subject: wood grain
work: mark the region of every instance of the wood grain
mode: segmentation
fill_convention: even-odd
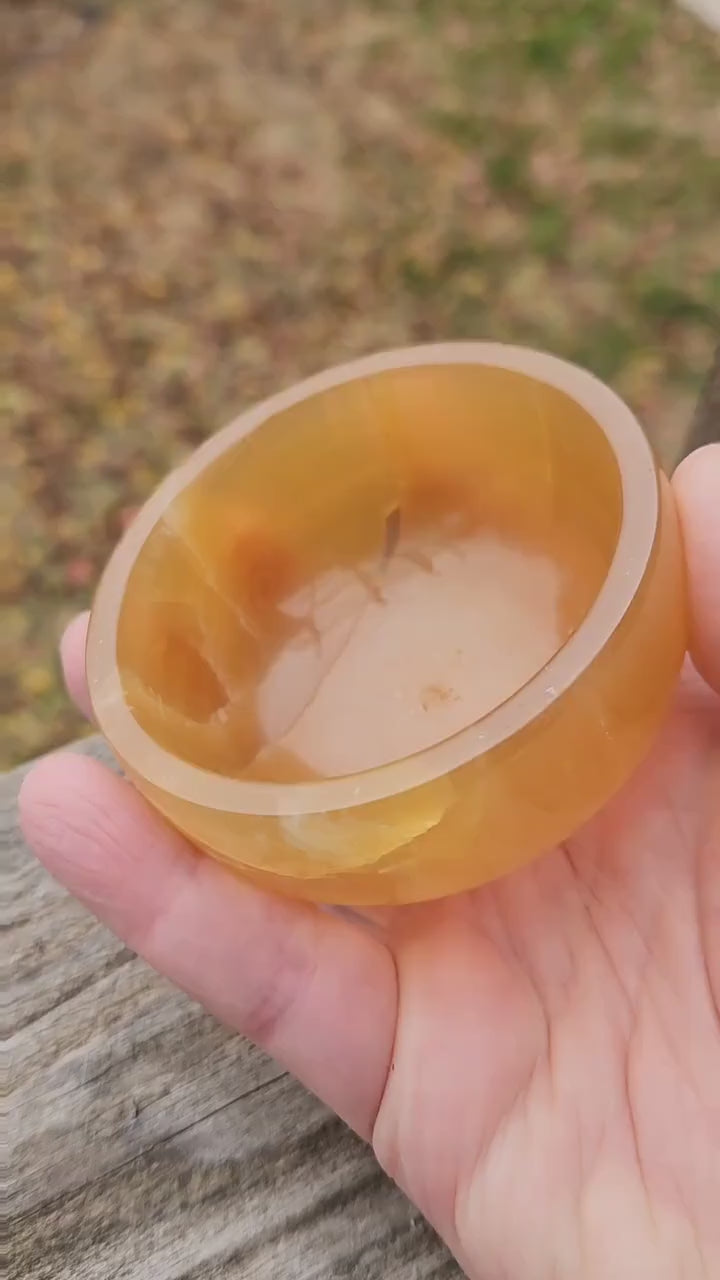
[[[461,1273],[428,1226],[380,1171],[370,1151],[331,1114],[254,1047],[226,1030],[142,963],[52,882],[23,846],[16,824],[15,803],[22,770],[0,782],[4,891],[2,913],[10,975],[5,1010],[7,1112],[11,1280],[326,1280],[331,1277],[376,1280],[458,1280]],[[91,739],[75,748],[108,759],[100,740]]]

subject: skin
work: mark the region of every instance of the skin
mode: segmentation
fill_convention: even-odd
[[[142,956],[237,1030],[257,1041],[373,1144],[379,1160],[439,1230],[469,1276],[481,1280],[682,1280],[720,1276],[720,445],[711,445],[685,460],[674,479],[688,557],[692,619],[691,655],[671,715],[651,756],[617,797],[576,836],[520,873],[459,898],[374,915],[365,927],[304,905],[273,899],[200,856],[149,809],[129,785],[86,758],[60,754],[38,763],[25,780],[20,805],[26,838],[48,870]],[[61,646],[68,686],[81,707],[89,708],[81,669],[85,619],[78,619]]]

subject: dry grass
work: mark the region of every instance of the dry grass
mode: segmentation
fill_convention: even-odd
[[[79,731],[58,680],[53,650],[63,622],[86,601],[123,522],[177,457],[250,401],[305,373],[361,352],[407,341],[488,336],[540,345],[576,359],[605,376],[640,410],[665,457],[672,458],[710,358],[720,291],[716,211],[720,206],[720,120],[717,103],[720,44],[688,15],[653,0],[384,0],[306,0],[131,0],[6,4],[10,98],[6,139],[10,257],[0,282],[12,313],[9,375],[2,395],[11,420],[9,603],[4,626],[13,667],[3,739],[9,763],[46,750]]]

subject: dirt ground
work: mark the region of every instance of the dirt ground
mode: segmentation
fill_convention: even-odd
[[[538,345],[582,362],[610,381],[640,413],[668,463],[677,453],[711,355],[720,304],[717,210],[720,206],[720,43],[695,18],[656,0],[348,0],[95,0],[49,3],[3,0],[7,257],[0,288],[11,318],[3,405],[11,430],[3,497],[5,550],[3,631],[11,672],[4,696],[3,764],[12,764],[67,740],[81,729],[60,684],[54,649],[64,622],[89,601],[94,583],[121,529],[164,472],[195,444],[254,399],[310,372],[360,353],[409,341],[488,337]]]

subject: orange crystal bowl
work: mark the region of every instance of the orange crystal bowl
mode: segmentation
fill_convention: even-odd
[[[670,487],[630,409],[592,375],[549,355],[497,344],[461,343],[407,349],[366,358],[308,380],[251,409],[207,442],[162,484],[131,525],[104,572],[92,613],[87,652],[88,684],[97,721],[128,773],[149,801],[202,849],[258,883],[286,894],[339,904],[392,904],[429,899],[473,887],[520,866],[574,831],[618,789],[648,749],[668,706],[686,647],[686,613],[681,543]]]

